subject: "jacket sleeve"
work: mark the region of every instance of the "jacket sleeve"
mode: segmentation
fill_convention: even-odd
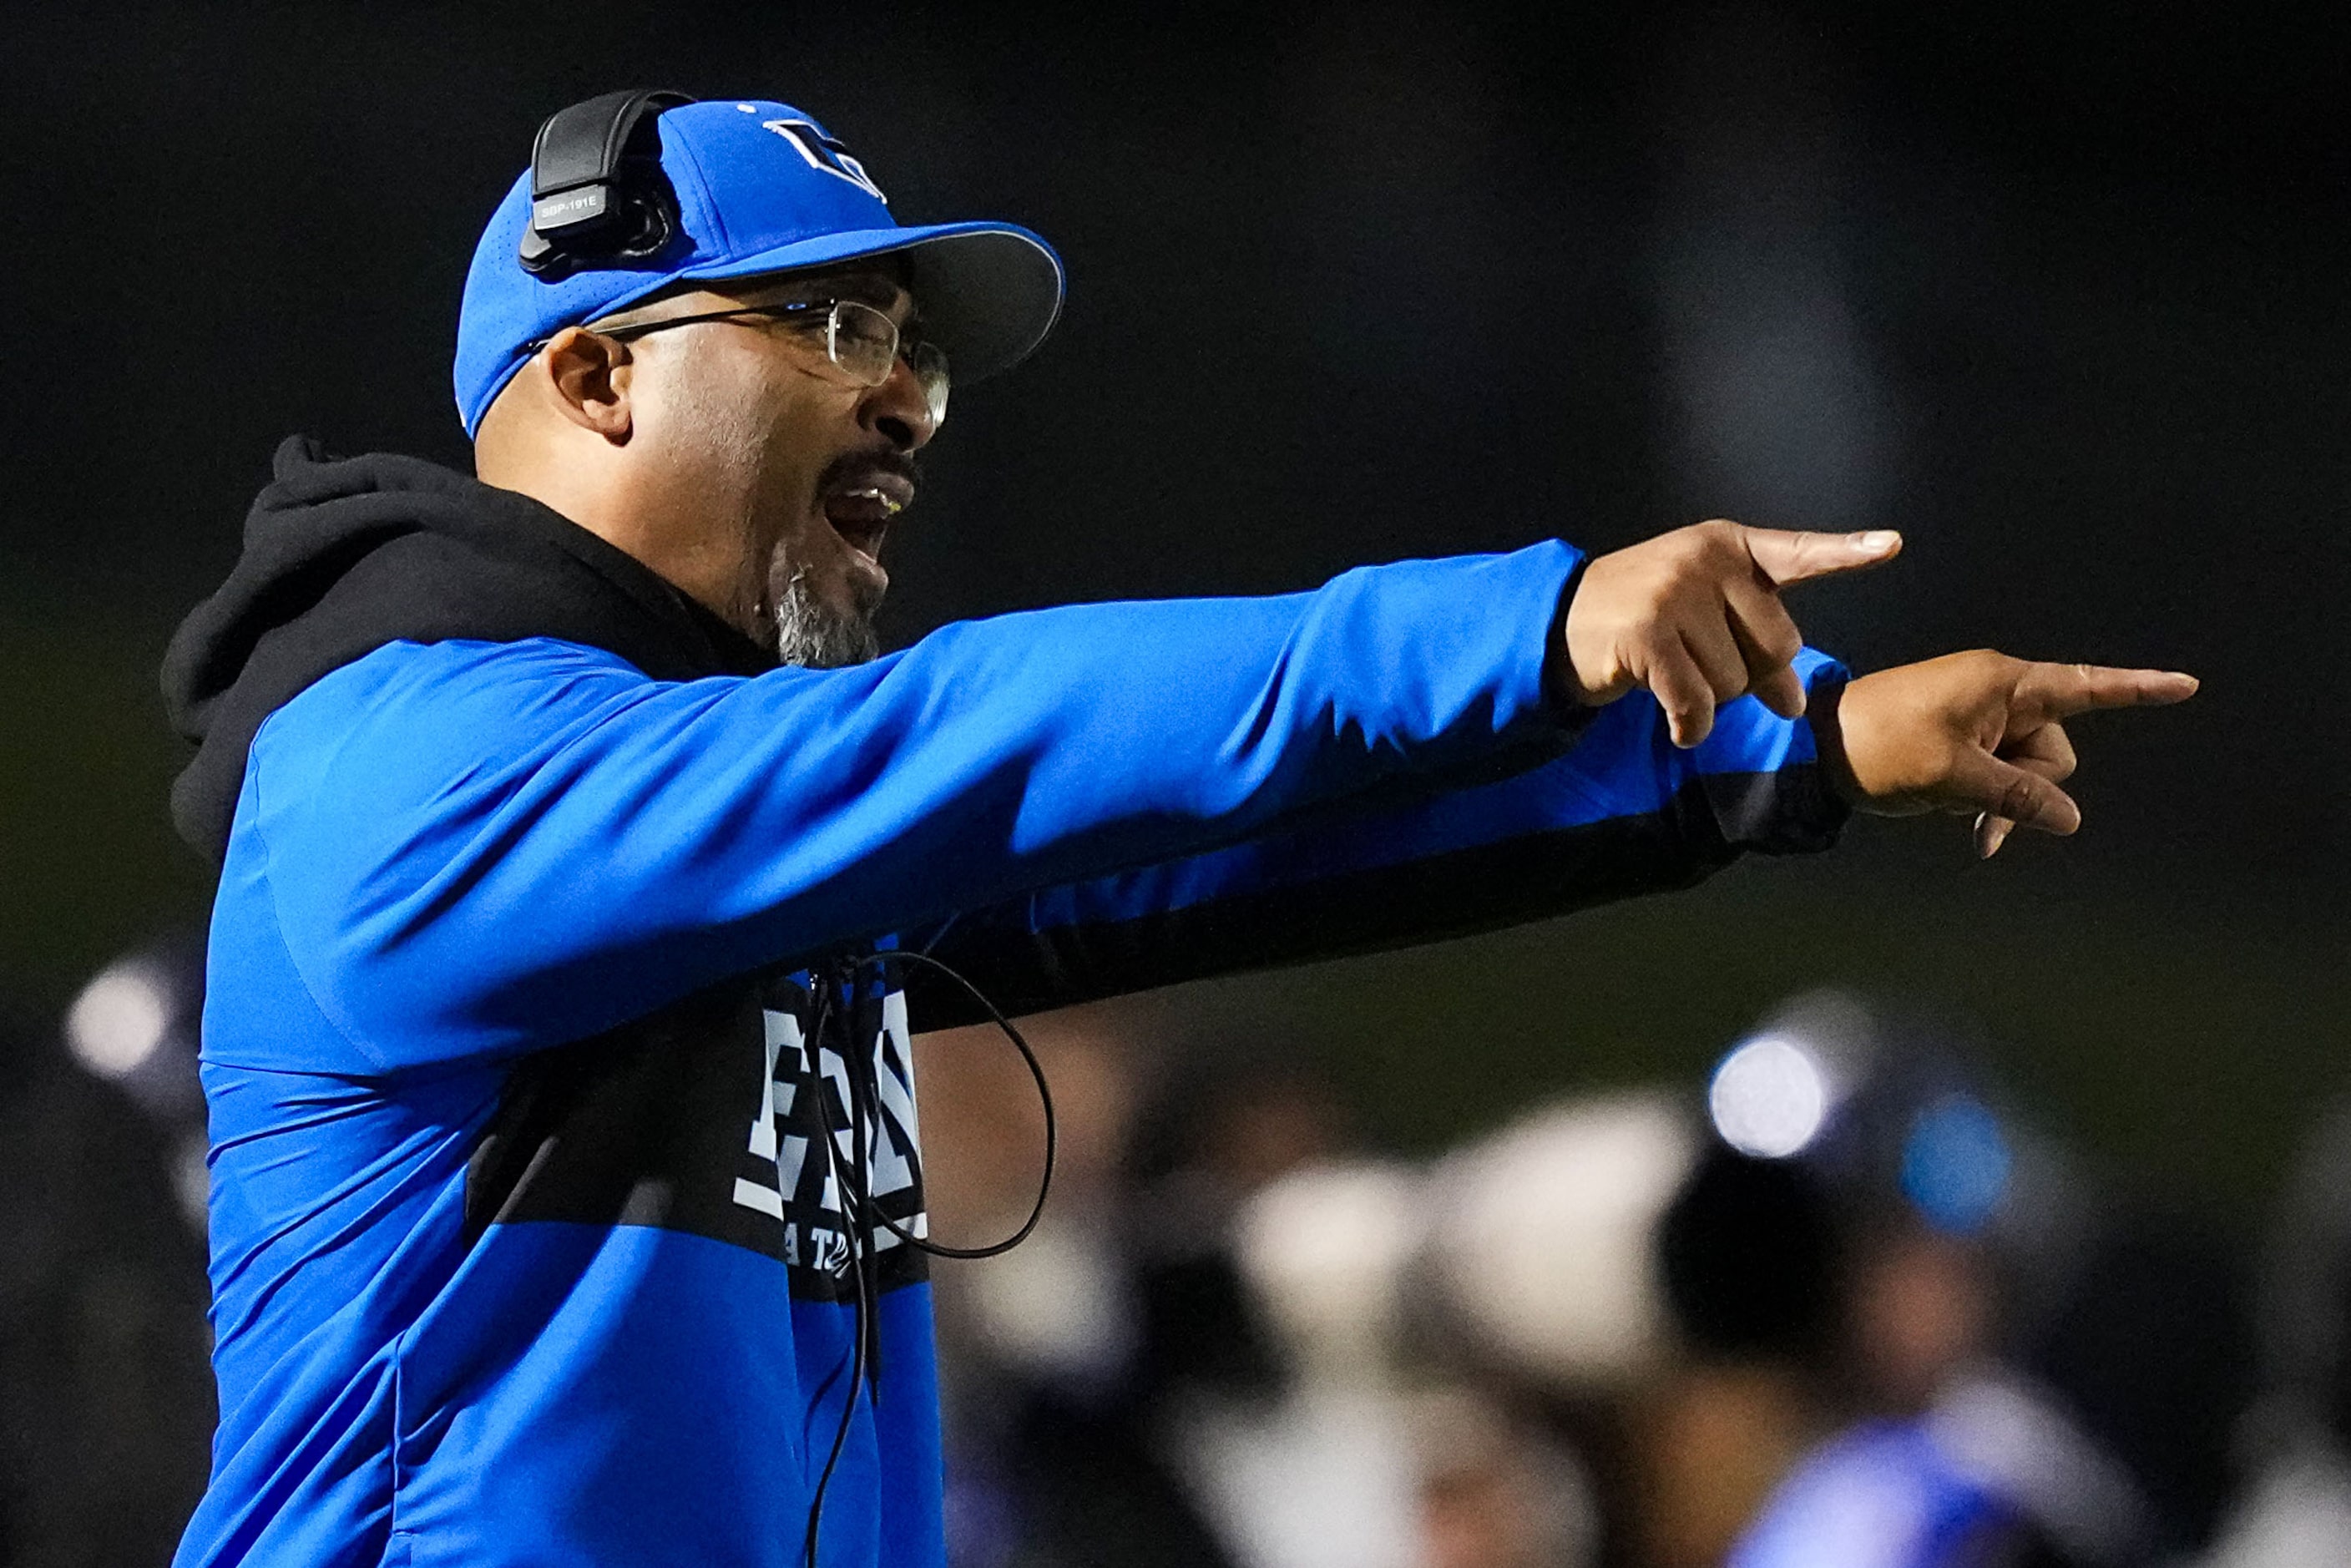
[[[1362,569],[1303,596],[1076,606],[947,627],[904,652],[858,668],[659,684],[610,654],[562,642],[395,643],[323,678],[273,715],[256,737],[224,873],[224,896],[264,892],[294,975],[351,1051],[344,1070],[364,1072],[518,1052],[594,1035],[729,976],[1137,866],[1160,865],[1249,839],[1282,819],[1383,789],[1408,795],[1539,766],[1573,740],[1541,692],[1542,658],[1577,555],[1552,543],[1512,554]]]
[[[1725,706],[1708,741],[1687,752],[1671,746],[1661,708],[1644,692],[1604,708],[1570,752],[1529,772],[1385,805],[1359,797],[1241,844],[1020,897],[909,935],[906,942],[961,974],[1006,1013],[1031,1011],[1207,976],[1436,940],[1562,914],[1615,898],[1692,884],[1749,851],[1777,854],[1826,849],[1850,812],[1823,779],[1809,723],[1781,719],[1750,697]],[[905,965],[904,977],[917,1020],[927,1029],[978,1020],[971,993],[925,967]],[[1798,666],[1815,699],[1848,678],[1841,664],[1807,649]]]

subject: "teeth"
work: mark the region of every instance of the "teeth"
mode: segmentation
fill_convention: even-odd
[[[885,517],[893,517],[904,509],[904,504],[878,486],[870,486],[849,490],[845,494],[853,498],[868,499],[879,502],[885,509]]]

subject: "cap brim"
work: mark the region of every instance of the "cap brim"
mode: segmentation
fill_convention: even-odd
[[[677,273],[675,280],[735,280],[885,256],[903,256],[908,267],[908,286],[922,312],[924,335],[946,351],[957,383],[976,382],[1014,366],[1036,349],[1058,319],[1063,298],[1063,272],[1059,257],[1040,237],[1017,225],[976,222],[837,233]]]

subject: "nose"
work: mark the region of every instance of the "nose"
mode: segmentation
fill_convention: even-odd
[[[911,454],[926,444],[936,432],[927,396],[910,365],[903,357],[893,360],[891,374],[884,382],[868,391],[859,409],[861,424],[882,436],[899,451]]]

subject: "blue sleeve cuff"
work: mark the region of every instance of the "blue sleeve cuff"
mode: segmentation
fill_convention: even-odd
[[[1807,716],[1789,721],[1772,713],[1750,695],[1722,707],[1709,738],[1677,758],[1710,809],[1715,832],[1725,849],[1776,854],[1816,852],[1833,847],[1853,810],[1833,787],[1823,765],[1812,716],[1832,710],[1851,675],[1842,662],[1808,647],[1800,653],[1795,666],[1807,690]]]

